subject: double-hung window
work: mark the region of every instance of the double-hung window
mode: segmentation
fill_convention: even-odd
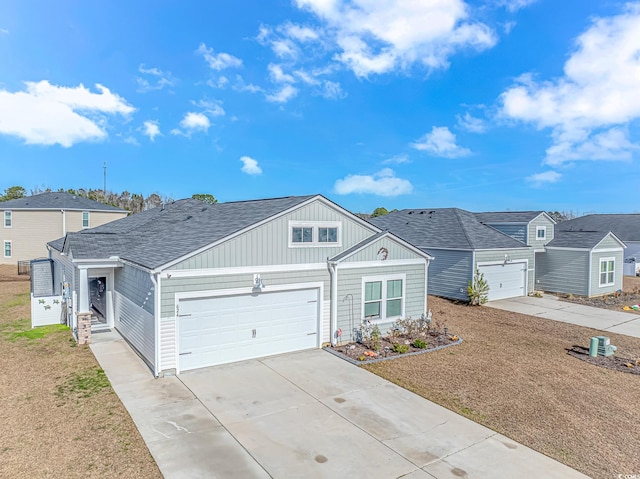
[[[536,229],[536,239],[539,240],[546,240],[546,226],[537,226]]]
[[[4,257],[6,258],[10,258],[12,255],[12,244],[10,240],[5,240],[4,243]]]
[[[12,227],[12,211],[4,211],[4,227],[8,228]]]
[[[404,316],[404,293],[405,275],[395,275],[384,277],[363,277],[363,318],[372,321],[384,322],[394,320]]]
[[[82,214],[82,228],[89,228],[90,226],[90,219],[89,212],[87,211],[83,211]]]
[[[601,258],[600,261],[600,269],[599,286],[601,287],[615,285],[615,258]]]

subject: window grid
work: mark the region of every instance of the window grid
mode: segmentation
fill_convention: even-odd
[[[8,228],[11,227],[12,227],[12,212],[10,211],[5,211],[4,214],[4,226]]]

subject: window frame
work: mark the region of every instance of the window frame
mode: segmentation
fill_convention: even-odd
[[[82,211],[82,228],[85,229],[90,228],[90,212],[88,211]],[[86,227],[85,224],[85,213],[86,215]]]
[[[6,258],[12,258],[13,249],[12,248],[12,241],[10,240],[4,240],[3,245],[3,257]],[[9,245],[9,255],[6,254],[7,250],[7,245]]]
[[[598,277],[599,281],[599,287],[606,287],[615,285],[615,278],[616,264],[615,257],[607,257],[605,258],[600,258],[599,261]],[[603,283],[602,280],[603,275],[605,275],[605,280],[608,280],[609,275],[611,275],[612,281]],[[604,263],[606,266],[605,271],[601,270]],[[613,269],[609,270],[609,263],[612,263],[612,268]]]
[[[546,241],[547,237],[547,227],[545,226],[536,226],[536,240],[541,241]],[[543,236],[541,237],[539,236],[539,232],[541,231],[543,232]]]
[[[288,247],[291,248],[327,247],[342,247],[342,222],[338,221],[288,221]],[[293,242],[293,232],[294,228],[312,228],[312,242]],[[336,242],[320,242],[320,234],[319,230],[322,228],[336,228]]]
[[[361,322],[368,321],[372,324],[377,324],[388,323],[405,317],[406,307],[406,274],[387,274],[389,275],[369,276],[362,277],[361,296]],[[378,319],[373,319],[365,317],[365,304],[379,301],[377,300],[366,300],[366,284],[376,282],[381,282],[380,315]],[[388,282],[397,280],[402,280],[401,297],[388,297]],[[388,302],[397,300],[401,299],[400,315],[387,316]]]
[[[13,220],[12,215],[12,211],[10,210],[4,210],[3,219],[3,224],[5,228],[12,228]],[[7,218],[9,223],[8,225],[7,223]]]

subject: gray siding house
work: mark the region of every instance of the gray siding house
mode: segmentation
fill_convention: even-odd
[[[425,315],[430,255],[404,240],[353,215],[321,195],[214,204],[210,205],[192,199],[182,200],[98,227],[72,234],[48,244],[56,281],[65,292],[71,325],[74,311],[91,311],[109,327],[115,328],[134,347],[156,376],[168,371],[179,373],[191,369],[320,346],[350,339],[365,318],[387,330],[396,319]],[[105,311],[95,311],[95,284],[101,288]]]
[[[629,275],[631,276],[640,275],[640,214],[593,214],[584,216],[563,222],[558,225],[557,229],[563,231],[575,231],[612,232],[622,241],[627,245],[624,254],[624,275]]]
[[[497,229],[482,224],[474,213],[455,208],[442,208],[438,209],[407,209],[371,219],[372,224],[391,232],[417,247],[434,258],[429,268],[428,289],[430,294],[455,299],[468,300],[467,287],[476,270],[482,272],[490,287],[488,300],[494,300],[527,295],[534,287],[534,249],[523,241],[514,238]]]

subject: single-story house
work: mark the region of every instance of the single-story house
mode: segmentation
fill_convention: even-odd
[[[65,192],[51,192],[0,202],[0,214],[2,218],[1,236],[2,246],[2,254],[0,254],[0,264],[15,264],[19,261],[27,261],[47,255],[47,243],[60,237],[67,233],[101,225],[127,216],[128,212],[115,207]]]
[[[614,233],[608,232],[560,231],[555,232],[555,238],[545,246],[546,252],[536,259],[536,288],[544,291],[566,293],[591,297],[598,296],[614,292],[622,288],[622,269],[625,244]]]
[[[455,299],[468,300],[467,287],[477,269],[483,274],[490,287],[488,295],[489,300],[495,300],[526,295],[534,289],[534,248],[525,243],[526,239],[519,240],[491,227],[481,223],[474,213],[456,208],[437,208],[433,209],[407,209],[370,219],[374,225],[391,232],[417,247],[424,252],[434,257],[429,269],[428,284],[429,294]]]
[[[617,238],[624,242],[627,246],[624,253],[624,275],[629,275],[631,276],[640,275],[640,214],[591,214],[562,222],[556,228],[563,231],[576,231],[613,232]]]
[[[385,331],[398,318],[423,316],[426,311],[426,289],[431,256],[402,239],[363,220],[320,195],[212,204],[190,199],[180,200],[97,227],[73,233],[49,243],[56,292],[62,296],[71,326],[75,326],[73,313],[90,311],[97,317],[103,316],[107,326],[117,329],[157,375],[309,348],[350,339],[363,320],[369,320]]]

